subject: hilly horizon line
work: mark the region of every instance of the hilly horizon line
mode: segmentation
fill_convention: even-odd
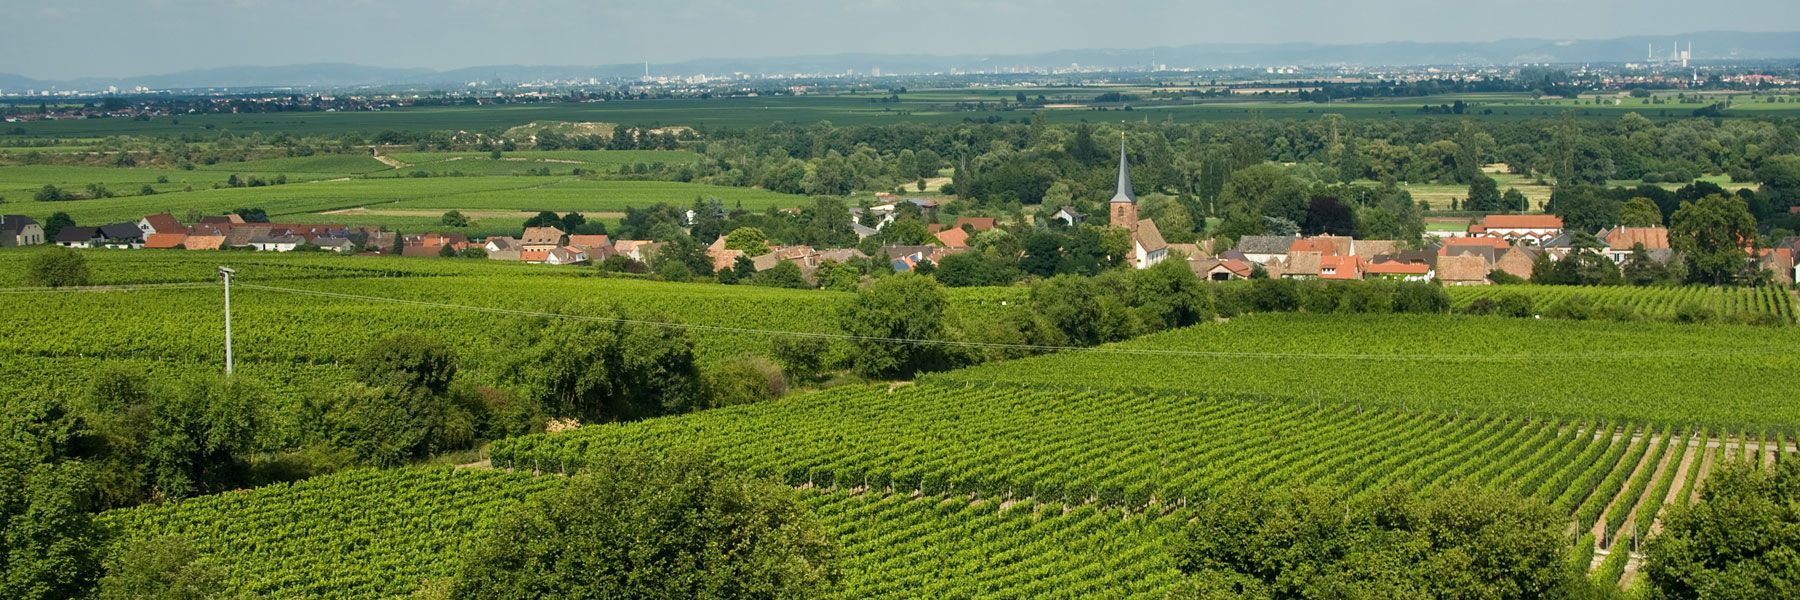
[[[1001,68],[1059,68],[1075,64],[1095,68],[1137,68],[1159,63],[1175,68],[1327,66],[1511,65],[1544,63],[1623,62],[1644,59],[1645,43],[1694,42],[1693,60],[1767,60],[1800,59],[1800,32],[1707,31],[1678,34],[1644,35],[1599,39],[1572,39],[1517,37],[1468,42],[1393,41],[1353,43],[1279,42],[1202,43],[1131,48],[1082,48],[1008,54],[990,53],[937,54],[852,52],[735,58],[704,58],[648,64],[652,75],[838,73],[851,70],[862,76],[877,68],[889,75],[918,74]],[[242,65],[196,68],[158,74],[43,80],[0,72],[0,90],[15,92],[27,88],[98,89],[108,85],[160,89],[255,87],[325,87],[465,84],[474,81],[566,80],[584,78],[629,78],[644,74],[645,62],[618,62],[587,65],[497,64],[445,69],[372,66],[335,60],[277,65]]]

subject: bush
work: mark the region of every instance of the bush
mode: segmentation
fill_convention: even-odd
[[[825,371],[830,344],[826,339],[814,337],[784,337],[776,337],[772,344],[772,352],[775,361],[780,364],[787,377],[795,381],[811,381]]]
[[[1478,298],[1463,309],[1464,314],[1477,315],[1490,315],[1495,313],[1497,309],[1497,304],[1495,300],[1490,298]]]
[[[1714,308],[1690,301],[1678,307],[1674,315],[1675,321],[1682,323],[1702,323],[1716,320],[1718,316]]]
[[[28,263],[26,280],[29,284],[44,287],[67,287],[89,285],[90,274],[84,257],[74,250],[58,246],[50,246],[35,254]]]
[[[720,364],[706,371],[703,377],[710,407],[718,407],[753,403],[780,398],[787,392],[787,380],[780,366],[766,358],[758,356],[743,356]]]
[[[1505,293],[1498,296],[1495,302],[1495,313],[1497,314],[1519,318],[1529,318],[1535,316],[1535,302],[1532,297],[1521,293]]]
[[[565,487],[538,496],[506,518],[466,556],[453,598],[793,598],[822,596],[838,578],[836,546],[793,490],[773,482],[734,473],[707,459],[687,455],[664,461],[626,456],[611,457],[571,479]]]
[[[1578,320],[1587,320],[1593,318],[1596,310],[1594,301],[1591,297],[1581,294],[1571,294],[1545,311],[1545,316],[1552,318]]]
[[[1432,283],[1406,282],[1398,285],[1394,290],[1393,311],[1397,313],[1442,314],[1450,311],[1451,301],[1447,292],[1440,286]]]

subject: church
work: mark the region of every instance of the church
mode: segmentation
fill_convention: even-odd
[[[1163,261],[1167,257],[1168,248],[1154,221],[1149,219],[1139,220],[1137,214],[1137,199],[1131,184],[1124,140],[1122,138],[1121,145],[1116,193],[1109,203],[1111,225],[1127,230],[1131,234],[1132,248],[1130,258],[1135,269],[1146,269]]]

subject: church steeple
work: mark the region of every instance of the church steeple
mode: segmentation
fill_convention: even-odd
[[[1138,221],[1136,211],[1136,196],[1132,189],[1123,133],[1121,133],[1121,145],[1116,193],[1109,203],[1110,225],[1135,232],[1138,226]]]
[[[1136,197],[1133,191],[1129,173],[1129,167],[1126,155],[1126,148],[1123,134],[1121,134],[1121,145],[1118,170],[1116,193],[1111,202],[1135,203]]]

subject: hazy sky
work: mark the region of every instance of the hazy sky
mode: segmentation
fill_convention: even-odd
[[[1267,42],[1482,41],[1512,37],[1599,38],[1712,30],[1800,31],[1800,11],[1793,0],[1739,0],[1727,10],[1709,10],[1690,0],[1515,0],[1502,2],[1283,0],[763,0],[745,3],[716,0],[149,0],[3,0],[9,22],[0,38],[0,71],[44,79],[153,74],[205,67],[333,62],[442,69],[498,64],[581,65],[858,52],[946,54],[1005,54],[1076,48],[1130,48],[1210,42]]]

